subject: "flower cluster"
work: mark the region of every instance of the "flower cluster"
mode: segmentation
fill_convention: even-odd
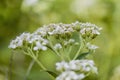
[[[83,74],[77,74],[73,71],[66,71],[64,72],[57,77],[56,80],[81,80],[85,78],[85,75]]]
[[[12,40],[9,46],[9,48],[15,49],[18,48],[22,48],[22,47],[27,45],[30,44],[32,45],[33,43],[34,45],[33,49],[36,50],[41,49],[42,50],[46,50],[47,48],[48,47],[44,46],[48,44],[48,40],[43,38],[42,36],[41,38],[41,35],[32,34],[28,33],[23,33],[19,36],[17,36],[15,40]]]
[[[9,46],[9,48],[13,49],[14,50],[21,50],[26,54],[33,58],[40,66],[42,69],[46,71],[47,70],[42,64],[39,60],[38,57],[40,51],[45,51],[49,49],[50,50],[54,53],[60,58],[61,62],[56,63],[56,70],[60,72],[60,74],[57,78],[56,76],[56,80],[81,80],[85,78],[88,73],[92,72],[97,73],[97,69],[94,65],[94,62],[91,60],[81,60],[79,58],[80,57],[84,57],[80,54],[86,55],[87,54],[83,54],[85,51],[89,51],[86,53],[94,52],[98,47],[94,45],[93,45],[89,42],[97,37],[96,36],[100,35],[100,32],[101,28],[97,27],[95,24],[78,22],[77,20],[77,22],[69,24],[64,24],[62,23],[45,25],[42,27],[41,27],[32,33],[23,33],[19,36],[18,36],[13,40],[11,42]],[[71,54],[73,50],[77,50],[73,52],[75,53],[72,57]],[[79,59],[79,60],[77,60],[75,59]],[[81,52],[83,51],[83,53]],[[68,61],[70,62],[67,62]]]
[[[94,50],[98,48],[98,46],[94,45],[93,45],[88,42],[86,45],[86,47],[90,50]]]
[[[15,40],[12,40],[9,46],[9,48],[15,49],[20,47],[24,46],[24,43],[33,44],[34,44],[34,48],[32,49],[36,50],[40,50],[39,49],[43,50],[47,50],[47,46],[46,46],[49,42],[48,37],[51,36],[60,37],[64,39],[63,43],[64,42],[65,42],[64,45],[66,45],[70,43],[75,42],[74,39],[70,39],[69,41],[66,41],[72,32],[79,32],[79,36],[80,35],[84,38],[88,37],[93,39],[94,38],[101,33],[99,31],[102,29],[93,24],[89,23],[74,22],[76,23],[68,24],[62,24],[64,23],[55,24],[43,25],[45,26],[41,27],[31,34],[29,33],[24,33],[19,36],[17,36]]]
[[[71,78],[69,80],[81,80],[86,77],[84,76],[88,73],[92,72],[97,73],[97,69],[94,65],[94,62],[91,60],[73,60],[69,62],[67,62],[63,61],[58,63],[56,63],[56,70],[61,72],[61,74],[55,79],[58,80],[68,80],[68,78]]]
[[[23,46],[23,42],[25,41],[29,41],[30,33],[24,33],[19,36],[17,36],[15,40],[12,40],[9,46],[9,48],[15,49],[15,48]]]
[[[94,39],[97,35],[100,35],[100,32],[99,31],[103,28],[98,28],[95,24],[87,23],[83,23],[82,25],[81,23],[81,28],[80,32],[84,38]]]

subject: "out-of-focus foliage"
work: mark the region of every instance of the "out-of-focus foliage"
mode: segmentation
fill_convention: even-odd
[[[117,66],[114,70],[113,74],[110,79],[111,80],[119,80],[120,78],[120,66]]]
[[[12,71],[12,76],[8,75],[10,74],[9,69],[9,65],[11,62],[10,57],[12,52],[7,47],[9,43],[15,36],[20,34],[20,33],[28,31],[32,32],[33,31],[37,28],[45,24],[62,22],[65,23],[69,23],[77,21],[88,22],[90,22],[102,27],[103,27],[103,31],[100,37],[98,37],[96,42],[100,47],[93,56],[92,59],[94,59],[99,70],[99,73],[96,80],[116,80],[115,74],[116,74],[114,70],[117,70],[113,68],[116,68],[119,64],[120,66],[120,44],[119,46],[120,38],[120,26],[119,28],[120,22],[120,14],[119,16],[120,10],[120,0],[0,0],[0,80],[2,80],[6,79],[9,77],[13,78],[10,80],[23,80],[27,69],[29,64],[31,60],[32,59],[27,56],[23,55],[20,53],[14,53],[12,64],[11,73]],[[29,76],[29,80],[50,80],[49,74],[42,72],[39,71],[39,67],[36,63],[33,67]],[[52,55],[48,52],[49,53],[42,53],[39,59],[48,64],[46,66],[51,68],[52,70],[55,65],[51,66],[50,65],[57,59],[53,59],[54,55]],[[91,76],[88,80],[93,80]],[[48,54],[45,57],[44,54]]]

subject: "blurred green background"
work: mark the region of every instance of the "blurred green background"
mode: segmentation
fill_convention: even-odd
[[[96,39],[95,43],[100,47],[93,56],[92,58],[95,62],[99,72],[97,79],[87,79],[90,80],[120,80],[120,66],[119,68],[120,62],[120,0],[0,0],[0,80],[24,80],[24,77],[29,64],[31,60],[31,58],[20,53],[15,53],[13,56],[11,71],[10,71],[9,67],[11,62],[10,57],[11,57],[11,53],[13,53],[8,47],[10,41],[23,32],[32,32],[42,25],[52,23],[57,23],[61,22],[66,23],[71,23],[76,21],[89,22],[93,23],[103,28],[103,29],[100,36]],[[39,71],[39,65],[35,64],[32,69],[28,80],[51,80],[49,75],[47,73]],[[54,56],[46,53],[46,56],[44,56],[40,57],[40,61],[41,59],[45,64],[46,62],[49,69],[54,69],[52,68],[56,65],[50,65],[57,59],[51,58]],[[40,54],[43,55],[45,54]],[[7,79],[10,78],[12,79]]]

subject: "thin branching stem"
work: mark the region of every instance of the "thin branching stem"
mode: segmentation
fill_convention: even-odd
[[[28,77],[34,64],[35,62],[35,60],[33,58],[32,60],[29,65],[29,66],[25,75],[24,80],[27,80]]]
[[[10,57],[9,66],[8,75],[6,79],[7,80],[8,80],[9,77],[9,80],[12,80],[12,66],[14,54],[13,50]]]
[[[83,46],[82,45],[83,42],[82,41],[81,35],[79,35],[80,43],[79,47],[80,45],[79,49],[75,55],[73,59],[74,60],[78,57]]]

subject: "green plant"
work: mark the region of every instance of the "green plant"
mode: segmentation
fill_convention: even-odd
[[[95,24],[87,23],[76,22],[74,23],[68,24],[64,24],[62,23],[45,25],[42,27],[41,27],[34,32],[32,33],[24,33],[19,36],[16,37],[16,39],[12,40],[9,46],[9,48],[10,48],[17,51],[22,51],[24,54],[29,56],[35,60],[42,69],[42,70],[47,72],[57,80],[81,80],[93,73],[96,73],[97,75],[97,68],[96,68],[93,60],[88,60],[84,59],[87,55],[95,52],[95,48],[96,50],[98,47],[94,45],[91,44],[91,41],[97,37],[100,33],[101,28],[97,27]],[[60,61],[60,62],[55,63],[56,65],[56,72],[51,71],[46,68],[41,62],[38,57],[42,50],[43,51],[47,51],[48,49],[52,51],[53,51],[54,54],[56,54]],[[71,56],[71,52],[73,49],[73,47],[78,47],[73,56]],[[76,38],[74,37],[75,35],[76,37]]]

